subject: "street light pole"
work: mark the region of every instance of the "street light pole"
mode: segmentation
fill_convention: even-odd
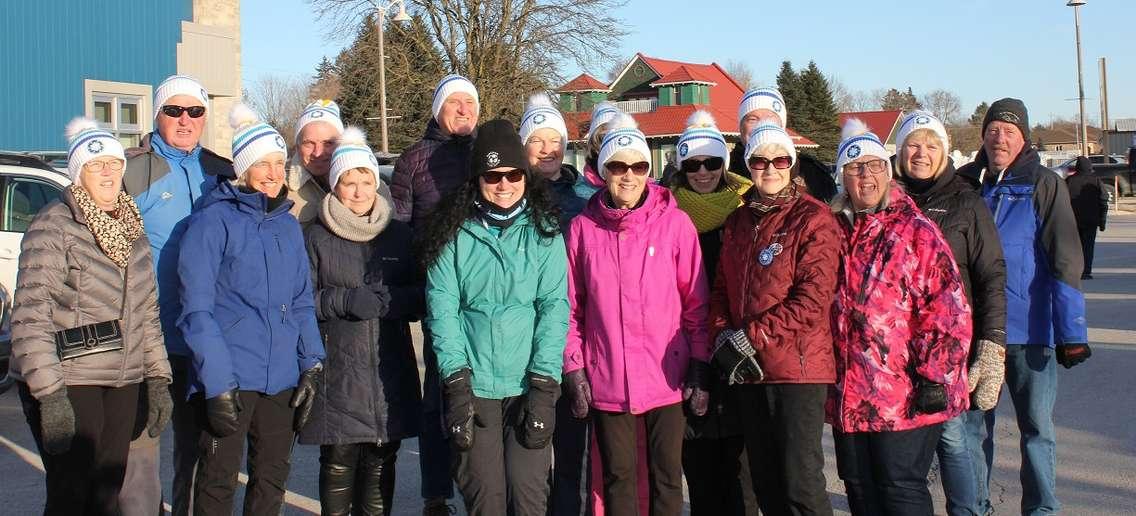
[[[1080,124],[1079,133],[1081,144],[1081,155],[1087,156],[1089,154],[1087,137],[1087,127],[1085,113],[1085,100],[1083,80],[1081,39],[1080,34],[1080,21],[1079,8],[1087,2],[1084,0],[1068,0],[1067,6],[1074,7],[1075,23],[1075,30],[1077,61],[1078,85],[1078,93]]]
[[[384,46],[385,32],[385,21],[386,11],[395,5],[399,4],[399,11],[392,20],[396,22],[403,22],[410,19],[405,10],[405,4],[403,0],[393,0],[385,4],[377,0],[372,2],[378,13],[377,22],[378,26],[379,48],[380,63],[379,70],[380,96],[380,131],[381,137],[380,149],[383,154],[389,153],[388,141],[387,110],[385,76],[385,51]]]

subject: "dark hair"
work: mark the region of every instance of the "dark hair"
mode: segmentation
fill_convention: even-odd
[[[435,262],[443,250],[456,236],[461,226],[467,219],[478,217],[479,213],[473,202],[479,198],[479,176],[473,176],[456,190],[442,198],[429,218],[423,231],[417,234],[415,240],[416,255],[423,269],[428,270]],[[552,196],[546,181],[526,169],[524,198],[527,199],[530,217],[539,235],[550,239],[560,233],[559,220],[560,211]]]

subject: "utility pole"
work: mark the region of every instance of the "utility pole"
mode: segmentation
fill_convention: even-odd
[[[1107,78],[1106,59],[1102,57],[1098,59],[1099,69],[1100,95],[1101,122],[1103,151],[1104,156],[1109,156],[1111,152],[1109,138],[1109,133],[1111,129],[1108,111],[1108,91]]]
[[[1074,8],[1075,20],[1075,37],[1077,57],[1078,91],[1078,95],[1080,119],[1080,129],[1081,155],[1088,156],[1087,126],[1085,115],[1085,100],[1083,80],[1082,53],[1080,31],[1080,22],[1079,9],[1087,2],[1084,0],[1070,0],[1066,5]]]
[[[401,0],[394,0],[388,3],[372,2],[378,14],[376,22],[378,31],[379,43],[378,47],[380,59],[379,69],[380,103],[380,149],[383,154],[389,153],[388,142],[388,125],[385,78],[385,62],[386,58],[384,46],[384,35],[386,12],[395,5],[399,5],[399,11],[392,20],[396,22],[404,22],[410,19],[405,10],[405,2]]]

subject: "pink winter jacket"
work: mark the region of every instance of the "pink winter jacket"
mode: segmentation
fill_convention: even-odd
[[[707,328],[709,294],[696,229],[667,189],[651,183],[643,205],[633,210],[610,209],[605,203],[606,189],[595,193],[581,215],[572,220],[567,234],[569,295],[571,308],[564,360],[565,374],[584,367],[592,389],[594,408],[605,411],[640,413],[682,401],[682,387],[690,357],[709,362],[710,349]]]

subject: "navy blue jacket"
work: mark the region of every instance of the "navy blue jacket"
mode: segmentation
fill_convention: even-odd
[[[193,356],[189,393],[203,392],[208,399],[233,388],[275,394],[297,385],[300,374],[323,360],[325,353],[315,315],[309,263],[300,225],[288,211],[293,202],[287,200],[266,214],[267,197],[260,193],[245,193],[226,181],[206,195],[201,210],[192,215],[182,240],[178,266],[183,311],[177,323]]]
[[[587,181],[576,168],[568,164],[562,164],[560,171],[560,177],[555,181],[548,181],[549,187],[553,193],[553,197],[560,210],[560,222],[561,234],[566,233],[569,222],[575,217],[580,214],[591,197],[598,189]]]
[[[1057,344],[1087,343],[1087,325],[1085,317],[1085,303],[1080,281],[1083,265],[1082,251],[1066,185],[1055,173],[1041,165],[1037,151],[1026,148],[1002,175],[987,169],[986,151],[980,151],[975,162],[960,168],[958,173],[979,187],[982,196],[993,214],[1003,248],[1006,267],[1006,343],[1053,346]]]
[[[435,119],[431,119],[422,138],[404,151],[395,165],[390,186],[395,210],[394,218],[410,224],[412,228],[421,231],[427,218],[441,199],[455,190],[469,178],[470,168],[469,163],[474,135],[462,136],[446,135]]]

